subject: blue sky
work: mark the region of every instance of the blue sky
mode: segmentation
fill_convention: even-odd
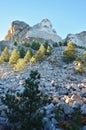
[[[32,26],[37,23],[39,23],[42,19],[47,18],[52,22],[53,28],[55,28],[56,31],[58,35],[59,35],[63,38],[65,38],[68,33],[78,33],[82,31],[86,31],[86,0],[0,0],[0,40],[2,40],[6,34],[10,25],[11,22],[15,20],[19,20],[24,21],[30,25],[31,26]]]

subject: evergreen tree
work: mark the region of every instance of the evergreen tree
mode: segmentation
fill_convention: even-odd
[[[46,50],[46,54],[49,55],[51,54],[51,50],[52,50],[49,44]]]
[[[46,50],[43,44],[41,44],[39,49],[36,53],[34,57],[37,59],[35,60],[43,60],[45,57]]]
[[[32,56],[32,54],[31,50],[28,50],[26,53],[25,57],[24,58],[24,59],[26,63],[29,62]]]
[[[25,47],[18,46],[18,50],[20,54],[20,57],[23,58],[24,58],[26,52],[24,48]]]
[[[3,63],[4,61],[3,57],[1,55],[0,57],[0,63]]]
[[[31,60],[30,58],[30,64],[32,64],[36,63],[37,59],[36,60],[35,56],[32,56]]]
[[[18,38],[15,38],[14,43],[14,44],[16,47],[19,41]]]
[[[14,70],[16,71],[20,71],[24,69],[26,64],[24,59],[18,59],[17,63],[14,65]]]
[[[63,60],[68,63],[69,63],[69,62],[74,60],[76,56],[76,52],[74,44],[71,42],[70,41],[67,45],[67,46],[64,52],[63,53],[64,58],[63,56],[64,59]]]
[[[9,48],[5,47],[1,55],[1,56],[6,63],[9,59],[9,54],[8,49]]]
[[[32,49],[37,50],[40,48],[40,43],[38,41],[34,40],[33,41],[31,47]]]
[[[16,64],[19,58],[20,58],[20,54],[19,51],[17,51],[14,49],[11,54],[11,55],[9,59],[9,64]]]
[[[17,93],[16,95],[10,94],[7,93],[5,97],[3,98],[2,99],[3,103],[8,106],[8,109],[6,113],[10,122],[12,123],[14,127],[13,130],[34,130],[32,129],[36,128],[36,130],[42,130],[42,124],[43,114],[40,113],[40,109],[46,102],[47,97],[43,95],[41,91],[39,89],[39,83],[40,75],[36,69],[35,71],[31,71],[30,76],[30,77],[25,80],[25,84],[24,88],[25,88],[23,92],[21,93]]]
[[[86,62],[86,51],[83,52],[83,56],[85,59]]]
[[[44,46],[46,49],[47,49],[49,45],[48,41],[45,41]]]
[[[35,63],[36,61],[40,61],[46,58],[46,54],[45,56],[46,52],[46,49],[44,45],[42,44],[41,44],[39,49],[33,56],[30,61],[31,64]]]

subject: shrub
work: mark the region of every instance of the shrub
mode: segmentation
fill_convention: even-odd
[[[63,42],[63,46],[67,46],[67,42],[65,42],[67,41]]]
[[[35,50],[37,50],[41,47],[40,46],[39,42],[38,42],[34,40],[32,43],[31,48]]]
[[[26,47],[30,47],[31,45],[29,42],[25,44]]]
[[[54,111],[55,115],[55,119],[57,120],[59,124],[62,129],[63,130],[81,130],[82,122],[82,117],[81,113],[80,108],[78,108],[74,109],[73,113],[69,116],[65,115],[64,114],[64,110],[62,106],[57,106],[59,107],[56,107]],[[65,117],[67,116],[67,118]]]
[[[18,46],[18,50],[20,53],[20,57],[23,58],[24,58],[26,52],[24,48],[20,46]]]
[[[22,42],[21,42],[24,47],[26,44],[26,43],[23,39]]]
[[[74,60],[77,62],[82,63],[82,57],[78,57]]]
[[[58,47],[59,46],[57,42],[55,42],[54,44],[53,42],[53,47]]]
[[[45,41],[44,46],[46,50],[49,45],[48,41]]]
[[[75,69],[77,72],[82,73],[83,71],[83,69],[82,65],[77,65],[75,68]]]

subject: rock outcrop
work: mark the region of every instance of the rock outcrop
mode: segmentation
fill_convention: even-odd
[[[5,47],[8,47],[10,50],[12,46],[12,42],[8,41],[3,41],[5,40],[1,41],[0,42],[0,55],[2,51]]]
[[[31,27],[27,24],[25,22],[19,21],[13,21],[11,24],[11,25],[5,37],[5,40],[12,41],[12,42],[16,39],[20,40],[19,41],[25,38],[25,36],[27,32]]]
[[[11,25],[9,30],[8,31],[7,35],[5,36],[5,40],[15,41],[13,40],[18,39],[20,41],[25,40],[23,39],[27,39],[27,40],[31,38],[41,38],[46,40],[50,40],[56,42],[62,41],[61,37],[57,35],[56,31],[52,28],[52,26],[51,22],[47,19],[43,19],[40,23],[37,24],[32,27],[31,27],[27,24],[25,22],[17,21],[13,21]]]
[[[83,31],[83,32],[75,34],[68,34],[65,40],[66,42],[71,41],[77,45],[81,46],[86,47],[86,31]]]
[[[28,32],[26,37],[29,38],[29,37],[42,38],[47,40],[51,40],[55,42],[57,42],[61,41],[61,37],[58,36],[56,32],[52,27],[52,26],[51,22],[47,19],[43,19],[41,22],[33,26]]]

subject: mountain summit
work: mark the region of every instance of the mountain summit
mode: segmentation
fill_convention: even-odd
[[[13,41],[17,38],[20,42],[21,41],[25,39],[27,39],[27,40],[31,38],[41,38],[47,40],[51,40],[55,42],[58,42],[62,40],[60,36],[58,36],[56,32],[52,27],[52,23],[47,19],[48,18],[44,19],[39,23],[35,25],[32,27],[27,24],[27,23],[20,21],[14,21],[12,22],[10,27],[5,37],[5,40]]]

